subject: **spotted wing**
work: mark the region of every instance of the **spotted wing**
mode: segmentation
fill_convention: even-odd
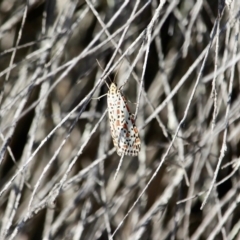
[[[117,151],[118,155],[128,155],[135,156],[139,154],[141,143],[137,128],[136,129],[134,118],[130,112],[125,99],[121,92],[118,89],[116,85],[112,83],[109,90],[108,95],[108,110],[110,123],[111,133],[113,140],[114,145]]]

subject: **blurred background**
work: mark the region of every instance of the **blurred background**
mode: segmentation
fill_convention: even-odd
[[[1,0],[0,5],[0,214],[0,239],[100,239],[154,239],[240,239],[239,174],[240,134],[239,55],[239,20],[240,2],[236,0],[217,1],[203,0],[145,0],[70,0]],[[125,156],[115,181],[114,177],[120,158],[117,154],[112,141],[107,110],[107,98],[108,86],[113,80],[127,100],[130,110],[134,114],[141,141],[141,151],[137,157]]]

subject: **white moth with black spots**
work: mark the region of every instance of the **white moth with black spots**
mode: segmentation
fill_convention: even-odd
[[[117,87],[115,83],[111,83],[107,96],[108,110],[110,124],[111,134],[113,139],[113,143],[117,151],[117,154],[120,156],[124,155],[137,156],[140,150],[141,144],[137,127],[135,125],[135,121],[133,116],[130,112],[126,100],[121,92]]]

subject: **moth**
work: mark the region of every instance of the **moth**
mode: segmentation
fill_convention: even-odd
[[[113,143],[117,151],[117,154],[120,156],[124,155],[137,156],[140,150],[141,142],[139,136],[138,130],[135,124],[134,115],[130,111],[125,98],[120,90],[119,90],[114,82],[112,82],[109,88],[107,95],[108,113],[109,117],[111,134],[113,141]]]

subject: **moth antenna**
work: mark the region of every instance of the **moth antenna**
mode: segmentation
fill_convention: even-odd
[[[117,86],[117,84],[115,80],[118,73],[122,64],[122,62],[121,62],[118,69],[117,70],[114,76],[113,82],[109,76],[108,77],[111,82],[116,84]],[[104,71],[100,64],[100,62],[96,59],[97,62],[99,66],[102,70],[103,71]],[[107,82],[105,80],[105,82],[108,87],[109,88],[110,88]]]
[[[124,61],[122,61],[119,66],[119,67],[116,72],[114,76],[114,78],[112,82],[116,84],[117,85],[115,80],[117,75],[119,72],[121,66],[123,62]]]
[[[104,71],[104,70],[101,65],[99,61],[96,59],[97,62],[102,71]],[[107,85],[108,89],[110,88],[108,83],[107,83],[105,79],[105,84]],[[112,82],[111,78],[108,76],[109,80]]]

